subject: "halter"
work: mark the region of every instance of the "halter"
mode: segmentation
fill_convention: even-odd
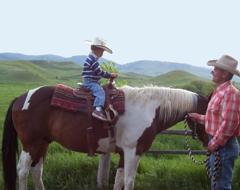
[[[219,151],[216,151],[213,153],[215,157],[214,162],[214,167],[212,172],[211,173],[210,162],[210,158],[211,152],[209,151],[208,150],[206,154],[207,158],[205,160],[201,160],[201,161],[195,159],[194,155],[192,154],[192,150],[191,150],[189,142],[189,138],[187,138],[188,131],[187,130],[188,125],[187,120],[190,117],[186,117],[184,121],[184,127],[185,133],[184,133],[186,138],[185,139],[185,145],[187,149],[188,153],[188,154],[190,158],[193,162],[194,163],[198,165],[205,165],[206,170],[207,174],[210,179],[212,178],[213,182],[213,186],[214,190],[216,189],[216,181],[219,176],[220,176],[221,166],[221,160]],[[193,139],[197,139],[199,140],[198,136],[196,132],[196,122],[194,122],[194,125],[192,131],[192,135]]]

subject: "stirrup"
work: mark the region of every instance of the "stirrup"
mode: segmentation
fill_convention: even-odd
[[[109,122],[111,123],[115,123],[117,121],[118,117],[118,112],[113,108],[112,104],[109,104],[109,106],[107,110],[105,110],[106,115]],[[110,112],[114,115],[113,116],[111,119]]]
[[[92,115],[93,117],[102,121],[107,122],[109,121],[106,116],[104,116],[102,112],[99,112],[103,115],[99,115],[95,112],[97,112],[95,109],[92,113]]]

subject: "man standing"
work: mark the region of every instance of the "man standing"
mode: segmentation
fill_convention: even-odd
[[[239,145],[237,139],[238,134],[239,136],[240,114],[240,93],[238,89],[233,85],[231,81],[234,74],[240,77],[240,73],[237,69],[238,61],[231,57],[227,55],[223,55],[220,59],[216,60],[212,60],[208,61],[207,65],[215,67],[211,73],[212,75],[212,80],[216,85],[216,87],[209,102],[206,113],[206,115],[202,115],[195,113],[190,113],[189,117],[197,122],[205,125],[205,131],[209,136],[209,140],[208,149],[211,153],[210,160],[210,166],[212,170],[214,167],[214,163],[215,157],[213,153],[218,150],[220,154],[221,164],[220,176],[216,180],[216,190],[231,190],[232,177],[235,159],[238,157],[239,151]],[[212,190],[213,188],[213,178],[211,181]]]

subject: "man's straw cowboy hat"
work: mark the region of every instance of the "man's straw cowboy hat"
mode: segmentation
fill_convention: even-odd
[[[223,55],[220,59],[216,60],[211,60],[207,62],[207,65],[212,66],[214,66],[218,68],[222,69],[231,73],[232,74],[234,74],[240,77],[240,71],[237,69],[238,61],[232,57],[228,55]]]

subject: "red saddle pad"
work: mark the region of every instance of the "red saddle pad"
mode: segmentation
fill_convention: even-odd
[[[71,87],[62,84],[58,84],[55,88],[53,96],[51,101],[51,105],[54,106],[62,108],[67,110],[72,111],[88,112],[89,108],[87,107],[93,105],[94,97],[92,96],[90,90],[88,93],[86,89],[84,91],[84,88],[80,89],[75,89]],[[120,114],[124,113],[125,109],[125,99],[124,92],[116,89],[117,94],[116,92],[112,95],[110,95],[110,101],[113,106],[114,109]],[[91,98],[90,99],[91,102],[88,102],[87,98]]]

